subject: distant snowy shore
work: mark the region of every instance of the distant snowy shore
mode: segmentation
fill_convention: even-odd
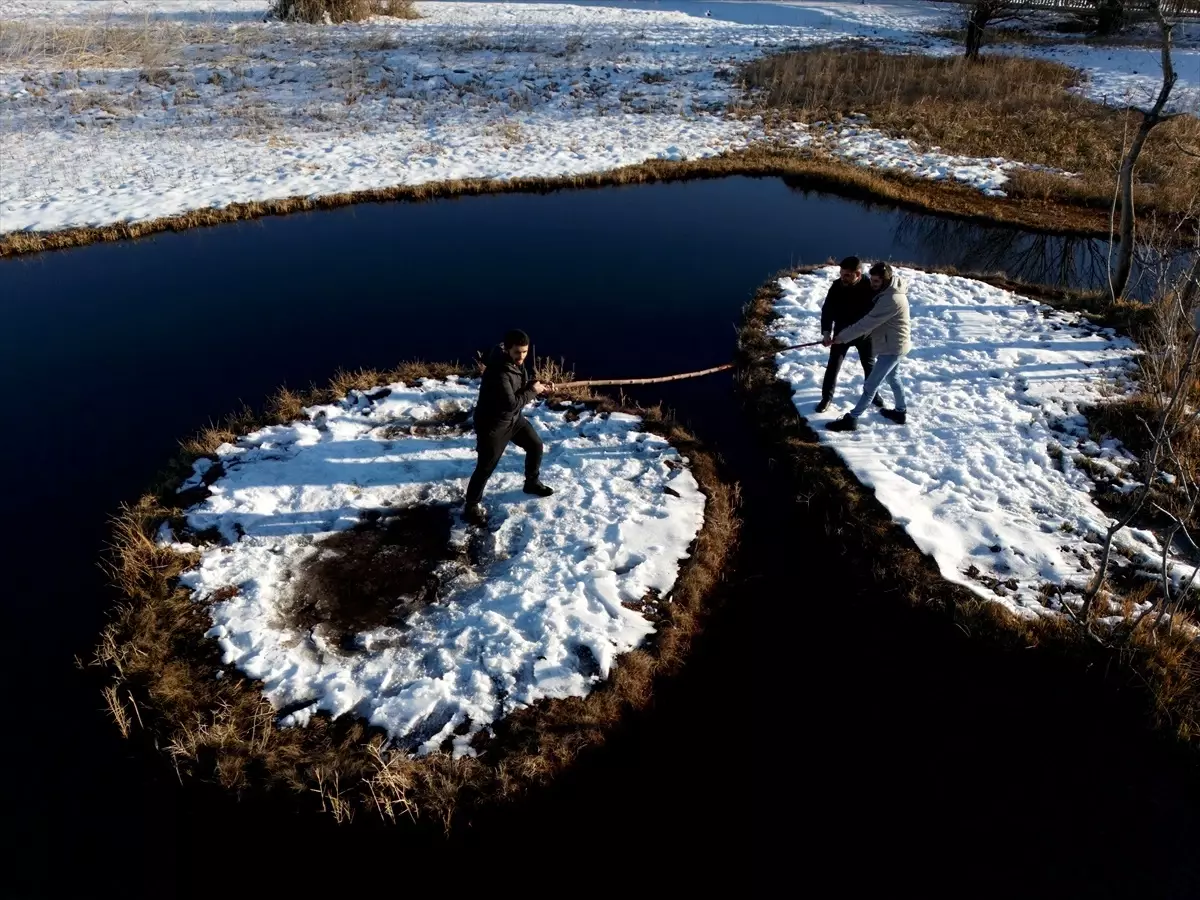
[[[865,166],[898,169],[923,178],[957,181],[997,195],[1017,161],[950,156],[851,122],[831,130],[799,127],[771,133],[753,116],[726,114],[744,99],[729,78],[737,64],[774,50],[855,37],[923,52],[953,52],[953,46],[925,34],[952,14],[944,5],[916,3],[587,3],[419,3],[419,21],[380,19],[357,25],[314,27],[265,22],[266,0],[159,0],[137,4],[91,0],[0,0],[0,16],[13,47],[26,40],[25,52],[0,59],[0,231],[45,231],[143,221],[241,202],[276,200],[463,179],[549,178],[605,171],[654,159],[699,159],[769,141],[802,148],[817,140],[832,154]],[[1154,50],[1070,47],[1030,50],[1087,70],[1089,94],[1110,100],[1153,90],[1159,74]],[[118,49],[96,58],[71,52],[86,29],[125,29],[138,39],[112,42]],[[1180,102],[1190,102],[1200,81],[1200,51],[1179,50]]]

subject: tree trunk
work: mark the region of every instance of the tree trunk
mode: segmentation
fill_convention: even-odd
[[[1119,240],[1116,269],[1110,281],[1111,300],[1116,301],[1123,296],[1131,274],[1136,233],[1136,223],[1133,196],[1133,176],[1136,163],[1149,132],[1155,123],[1148,116],[1144,116],[1122,165],[1119,176],[1120,213]]]
[[[1116,33],[1124,27],[1126,19],[1123,0],[1102,0],[1098,7],[1097,28],[1097,33],[1101,35],[1111,35]]]
[[[1152,0],[1151,8],[1160,29],[1163,81],[1154,106],[1149,111],[1139,110],[1142,118],[1134,139],[1122,162],[1119,176],[1118,191],[1120,206],[1119,241],[1116,270],[1110,277],[1110,300],[1114,302],[1122,297],[1127,287],[1132,268],[1135,234],[1135,215],[1133,201],[1133,177],[1138,157],[1151,130],[1160,123],[1171,118],[1164,110],[1177,79],[1177,74],[1172,64],[1171,51],[1173,24],[1166,20],[1157,1]]]
[[[978,61],[983,43],[984,35],[989,17],[981,5],[977,4],[972,7],[967,19],[965,54],[965,58],[972,61]]]

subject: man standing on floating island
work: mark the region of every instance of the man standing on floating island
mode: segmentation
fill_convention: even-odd
[[[857,351],[865,378],[869,378],[874,364],[874,358],[869,337],[863,336],[851,343],[833,344],[834,329],[845,329],[862,319],[872,308],[875,292],[869,280],[862,277],[859,258],[851,256],[841,260],[839,278],[831,284],[822,307],[821,318],[822,342],[830,351],[822,387],[822,397],[815,410],[818,414],[824,412],[832,401],[839,372],[845,356],[852,345]],[[884,405],[881,398],[876,394],[872,401],[876,407]]]
[[[479,397],[474,414],[478,460],[467,489],[464,512],[468,519],[477,522],[485,520],[487,512],[480,503],[485,485],[497,466],[509,442],[526,450],[524,493],[540,497],[550,496],[554,491],[540,481],[540,470],[543,453],[543,443],[532,425],[522,414],[522,409],[538,395],[546,393],[554,387],[529,378],[524,365],[531,344],[528,334],[514,329],[506,335],[502,344],[493,347],[486,359]]]
[[[906,424],[906,401],[899,375],[900,360],[910,351],[910,316],[905,283],[894,275],[892,267],[886,263],[877,263],[870,268],[870,281],[877,294],[870,312],[859,321],[841,330],[833,339],[834,344],[848,344],[868,334],[876,360],[858,403],[848,414],[826,425],[827,429],[835,431],[851,431],[857,427],[857,420],[867,409],[883,381],[887,380],[895,398],[895,409],[881,409],[881,415],[897,424]]]

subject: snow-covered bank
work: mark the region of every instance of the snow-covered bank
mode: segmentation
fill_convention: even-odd
[[[1002,186],[1008,181],[1008,172],[1019,169],[1069,174],[1046,166],[1009,161],[1001,157],[982,158],[941,153],[939,148],[925,149],[910,139],[891,137],[877,129],[869,127],[867,116],[861,115],[848,117],[840,123],[792,123],[793,134],[786,140],[790,146],[818,148],[842,160],[870,168],[898,171],[917,178],[936,181],[953,181],[973,187],[988,196],[1001,197],[1007,196]]]
[[[1114,106],[1152,106],[1162,83],[1161,51],[1155,47],[1109,47],[1100,45],[1088,46],[1075,44],[1049,47],[1023,47],[1011,45],[1001,45],[991,48],[992,52],[1035,56],[1076,68],[1084,73],[1087,80],[1078,90],[1080,94],[1098,102]],[[1167,107],[1168,111],[1200,115],[1200,48],[1176,48],[1171,55],[1179,78]]]
[[[1039,45],[1005,43],[1002,39],[992,40],[985,52],[1039,57],[1079,69],[1086,77],[1078,92],[1095,101],[1115,106],[1152,105],[1161,85],[1161,57],[1159,26],[1151,19],[1136,22],[1108,41],[1090,41],[1083,35],[1068,40],[1051,27],[1065,18],[1060,14],[1045,12],[1032,15],[1020,25],[1023,31],[1040,36],[1044,42]],[[1180,78],[1167,109],[1200,115],[1200,19],[1179,19],[1174,29],[1172,59]]]
[[[387,395],[354,393],[342,403],[314,408],[309,421],[264,429],[218,451],[224,473],[211,484],[212,495],[186,512],[191,528],[217,528],[225,541],[204,551],[199,566],[182,577],[200,600],[217,598],[209,608],[225,663],[264,683],[264,693],[276,709],[289,708],[288,723],[304,724],[314,712],[357,715],[386,730],[397,746],[428,753],[453,736],[456,753],[468,753],[475,734],[514,709],[540,699],[584,696],[619,663],[618,655],[639,645],[655,628],[639,609],[649,594],[668,599],[682,563],[703,523],[705,499],[685,462],[663,438],[641,431],[634,416],[582,414],[577,420],[539,405],[529,415],[548,443],[544,474],[559,492],[544,502],[520,494],[522,454],[511,450],[488,487],[493,520],[484,538],[484,563],[463,567],[441,586],[437,601],[413,613],[401,624],[381,625],[356,636],[357,651],[346,651],[320,628],[297,627],[290,612],[298,572],[322,551],[318,541],[362,522],[363,514],[424,505],[458,503],[474,463],[473,434],[410,435],[407,424],[473,405],[478,385],[452,380],[389,386]],[[463,548],[469,539],[463,525],[455,524],[450,543]],[[199,484],[212,462],[201,460],[193,484]]]
[[[74,58],[52,40],[42,57],[0,63],[0,231],[44,231],[142,221],[240,202],[276,200],[463,179],[549,178],[605,171],[654,159],[703,158],[766,141],[804,147],[813,140],[804,130],[767,133],[757,118],[729,114],[743,99],[730,77],[736,64],[774,50],[854,37],[925,52],[948,52],[950,46],[923,33],[951,13],[940,5],[915,3],[683,4],[419,3],[422,19],[329,27],[296,26],[261,22],[267,3],[232,0],[160,0],[140,5],[48,0],[0,0],[0,18],[24,27],[146,28],[147,17],[162,26],[148,45],[111,60]],[[903,170],[922,178],[953,179],[992,193],[1000,191],[1015,162],[954,157],[887,137],[858,123],[824,136],[826,150],[858,164]],[[1200,82],[1200,55],[1180,54],[1181,87]]]
[[[1093,502],[1094,483],[1087,469],[1105,471],[1116,483],[1128,486],[1133,457],[1113,441],[1100,446],[1091,440],[1080,408],[1129,389],[1135,368],[1133,344],[1113,333],[1019,296],[970,279],[899,269],[897,275],[909,283],[913,349],[901,368],[908,397],[909,424],[897,427],[872,411],[864,417],[857,432],[830,434],[823,424],[846,411],[861,392],[863,378],[855,359],[845,363],[835,404],[824,414],[815,414],[827,353],[821,348],[785,352],[777,357],[778,375],[792,385],[795,406],[925,552],[933,556],[944,576],[1023,614],[1057,611],[1061,605],[1047,584],[1077,595],[1092,575],[1098,546],[1094,536],[1104,533],[1110,520]],[[808,340],[819,333],[820,306],[837,268],[830,267],[809,275],[782,279],[773,334],[788,345]],[[1152,572],[1158,569],[1162,549],[1151,533],[1129,529],[1118,538],[1118,553]],[[887,387],[880,394],[891,404]]]

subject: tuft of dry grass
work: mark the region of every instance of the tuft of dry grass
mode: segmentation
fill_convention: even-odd
[[[300,395],[281,385],[268,402],[268,412],[272,419],[278,424],[294,421],[303,417],[304,405],[304,398]]]
[[[558,386],[575,380],[575,371],[568,368],[564,360],[543,359],[539,361],[536,370],[533,374],[535,379],[548,384],[552,384],[556,386],[554,397],[559,400],[580,402],[588,400],[593,394],[586,388],[569,388],[563,389]]]
[[[0,65],[32,67],[47,70],[129,66],[151,69],[163,66],[174,53],[190,43],[202,43],[212,38],[212,28],[185,26],[163,19],[147,16],[140,24],[119,24],[107,19],[98,19],[81,24],[68,24],[58,21],[0,20]]]
[[[744,81],[767,109],[808,121],[837,119],[851,113],[867,113],[873,126],[949,152],[1039,164],[1078,174],[1072,178],[1041,172],[1015,171],[1006,190],[1015,197],[1107,210],[1111,207],[1120,159],[1138,124],[1138,114],[1097,103],[1070,92],[1082,77],[1076,70],[1054,62],[1024,57],[990,56],[975,64],[957,56],[896,55],[839,44],[770,56],[750,63],[743,70]],[[1183,156],[1176,146],[1200,147],[1200,118],[1185,114],[1159,127],[1148,141],[1138,163],[1135,199],[1140,212],[1179,218],[1194,214],[1189,205],[1200,193],[1200,160]]]
[[[419,17],[414,5],[414,0],[274,0],[271,10],[272,14],[285,21],[302,22],[312,24],[356,22],[376,16],[387,16],[396,18],[411,19]]]
[[[1127,641],[1104,645],[1089,637],[1066,616],[1021,619],[999,604],[983,600],[966,589],[943,580],[933,560],[921,553],[901,526],[897,525],[869,489],[863,487],[831,448],[822,444],[793,407],[790,386],[776,376],[772,353],[781,345],[768,333],[780,292],[777,278],[770,279],[746,307],[738,344],[738,388],[781,463],[776,470],[787,490],[803,502],[797,504],[798,514],[820,517],[829,539],[837,545],[842,567],[872,573],[877,583],[885,584],[911,606],[947,614],[967,635],[1015,650],[1038,646],[1110,672],[1146,694],[1154,721],[1192,743],[1200,737],[1200,647],[1179,633],[1164,636],[1141,627]],[[1062,295],[1062,307],[1076,309],[1090,301],[1077,295]],[[1011,290],[1019,287],[999,275],[979,279]],[[1054,291],[1042,288],[1037,298],[1052,305]]]
[[[519,122],[506,119],[500,122],[489,125],[486,130],[489,134],[494,135],[501,144],[506,148],[518,147],[526,143],[528,139],[524,130]]]
[[[211,624],[203,604],[177,583],[180,574],[197,563],[199,554],[177,554],[155,541],[161,523],[179,521],[173,490],[196,457],[216,442],[273,422],[289,421],[295,411],[334,399],[348,389],[368,389],[392,382],[464,373],[455,365],[406,363],[389,372],[340,372],[328,387],[300,394],[280,389],[260,416],[245,410],[182,445],[182,453],[161,480],[159,490],[122,509],[115,522],[108,572],[123,598],[101,636],[93,660],[111,679],[103,694],[119,730],[151,746],[165,748],[178,773],[214,782],[234,791],[263,789],[308,798],[339,822],[347,822],[365,808],[387,821],[421,817],[450,828],[459,814],[480,803],[508,800],[551,779],[587,748],[602,742],[620,719],[650,703],[656,682],[677,672],[712,603],[728,557],[736,546],[739,529],[737,489],[721,481],[714,459],[684,429],[658,409],[625,409],[606,398],[588,396],[584,400],[600,412],[623,410],[642,416],[645,428],[663,436],[690,459],[691,470],[706,496],[705,521],[667,603],[661,603],[653,641],[621,657],[610,679],[584,698],[540,702],[504,718],[475,758],[436,753],[417,759],[385,746],[381,735],[358,720],[317,716],[304,728],[280,728],[258,685],[222,665],[216,643],[204,637]]]
[[[227,417],[220,423],[213,423],[180,444],[183,452],[193,460],[200,457],[213,454],[221,445],[234,442],[238,436],[258,427],[259,417],[248,405],[243,405],[241,410]]]
[[[128,738],[132,721],[118,692],[117,686],[110,684],[104,688],[103,693],[108,710],[122,736]]]

